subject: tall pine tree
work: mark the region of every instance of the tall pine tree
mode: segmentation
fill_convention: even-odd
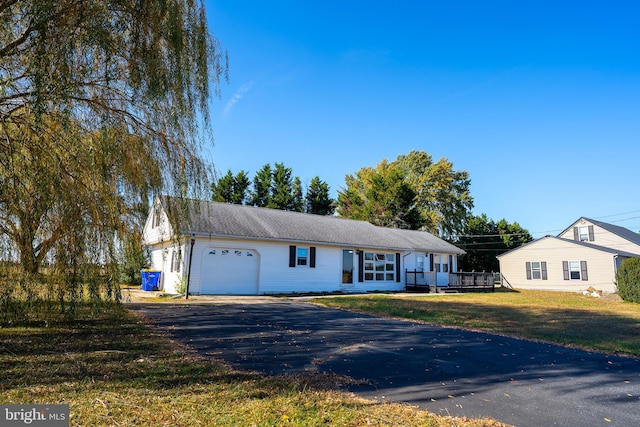
[[[253,180],[253,191],[251,197],[251,202],[253,206],[260,207],[269,207],[271,196],[272,176],[272,172],[270,164],[265,164],[256,174]]]
[[[332,215],[335,209],[334,200],[330,198],[329,194],[330,190],[328,185],[317,176],[312,179],[309,187],[308,187],[305,200],[306,204],[306,212],[308,213],[322,215]]]
[[[276,209],[287,210],[292,210],[293,200],[293,186],[292,169],[285,167],[283,163],[277,163],[276,161],[272,176],[271,196],[267,207]]]

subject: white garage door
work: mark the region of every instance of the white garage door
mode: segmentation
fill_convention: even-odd
[[[241,249],[217,248],[212,248],[203,252],[201,278],[201,294],[224,294],[247,295],[254,295],[258,293],[258,279],[259,261],[257,252],[253,250]]]

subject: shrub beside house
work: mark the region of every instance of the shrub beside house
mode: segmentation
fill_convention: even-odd
[[[640,303],[640,258],[631,258],[622,262],[616,277],[618,292],[622,299],[626,301]]]

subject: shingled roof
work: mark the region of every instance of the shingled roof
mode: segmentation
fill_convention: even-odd
[[[596,220],[583,217],[581,218],[596,225],[633,243],[640,245],[640,234],[639,234],[628,229],[627,228]]]
[[[293,242],[302,242],[318,244],[328,244],[351,247],[448,253],[453,254],[464,254],[463,250],[427,232],[386,228],[373,225],[367,222],[347,219],[331,216],[316,215],[248,206],[196,200],[188,200],[186,206],[174,198],[163,197],[160,202],[163,208],[170,210],[188,211],[188,215],[170,215],[174,218],[178,218],[180,234],[187,235],[239,238]]]

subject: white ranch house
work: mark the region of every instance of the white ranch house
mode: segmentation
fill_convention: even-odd
[[[557,236],[546,236],[498,256],[500,271],[504,280],[514,288],[571,291],[585,290],[590,287],[607,292],[616,292],[615,276],[620,265],[627,258],[640,257],[640,235],[626,228],[588,218],[582,217]]]
[[[465,251],[427,232],[384,228],[362,221],[239,205],[193,200],[182,202],[175,198],[163,197],[155,200],[143,233],[143,242],[151,248],[151,269],[161,271],[160,288],[169,293],[176,293],[176,285],[181,279],[189,277],[189,293],[194,295],[203,294],[224,294],[253,295],[287,293],[334,292],[400,291],[405,289],[406,270],[423,272],[437,281],[438,286],[447,286],[451,272],[457,272],[457,258]],[[186,210],[179,207],[188,204],[188,215],[179,215]]]

